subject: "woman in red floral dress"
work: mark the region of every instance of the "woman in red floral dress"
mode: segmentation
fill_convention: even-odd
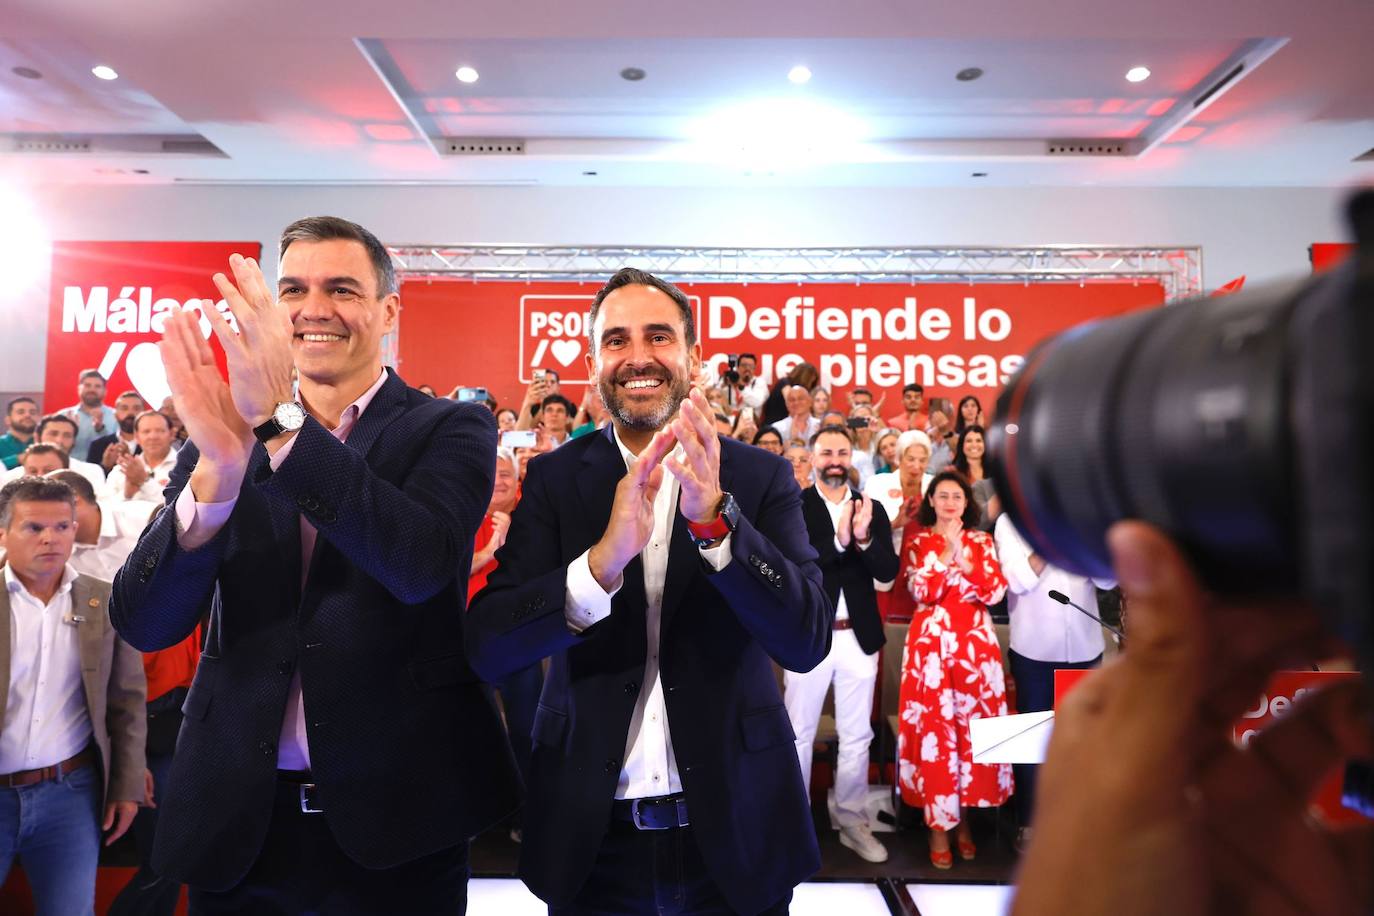
[[[939,869],[953,865],[948,831],[955,828],[961,858],[972,859],[976,851],[967,821],[961,819],[961,807],[988,807],[1002,805],[1012,792],[1012,771],[1009,765],[972,764],[968,720],[1008,714],[1001,654],[987,606],[1000,600],[1007,588],[991,535],[976,529],[979,514],[968,482],[957,471],[947,470],[935,476],[923,497],[916,524],[909,526],[903,549],[909,589],[918,606],[906,640],[901,678],[899,747],[901,796],[908,805],[923,807],[930,835],[931,861]]]

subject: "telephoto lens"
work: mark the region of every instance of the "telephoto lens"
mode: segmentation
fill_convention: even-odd
[[[1370,608],[1374,598],[1372,435],[1374,431],[1374,191],[1354,197],[1349,209],[1358,248],[1351,260],[1326,274],[1222,297],[1195,300],[1076,327],[1038,346],[999,397],[994,420],[987,429],[988,463],[1002,505],[1036,552],[1054,565],[1092,577],[1112,574],[1104,534],[1118,519],[1142,519],[1162,529],[1182,547],[1206,585],[1222,595],[1302,596],[1323,611],[1330,631],[1357,649],[1364,671],[1371,665]]]

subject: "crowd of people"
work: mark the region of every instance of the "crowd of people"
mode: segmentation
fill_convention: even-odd
[[[498,824],[522,844],[521,878],[558,914],[659,911],[657,900],[706,912],[787,913],[792,888],[820,866],[809,795],[820,707],[833,689],[838,740],[833,807],[841,844],[871,863],[889,856],[874,832],[868,782],[878,661],[890,623],[901,623],[897,794],[923,816],[936,869],[977,856],[967,811],[1018,801],[1022,843],[1036,818],[1034,769],[973,762],[969,722],[1011,712],[1004,660],[988,608],[1007,599],[1017,710],[1050,709],[1053,670],[1101,664],[1103,629],[1050,593],[1090,606],[1113,581],[1085,579],[1047,564],[1002,511],[985,468],[985,411],[977,397],[931,398],[913,381],[892,413],[864,387],[833,394],[805,362],[770,384],[747,352],[714,375],[702,367],[687,297],[657,276],[625,268],[597,294],[589,319],[594,382],[575,406],[553,370],[539,371],[515,407],[407,386],[380,361],[380,341],[397,319],[397,286],[385,248],[362,226],[325,217],[297,221],[282,234],[280,288],[271,292],[254,260],[236,257],[215,281],[238,321],[208,316],[229,360],[227,385],[189,312],[169,316],[162,352],[174,396],[153,410],[132,390],[106,405],[106,381],[93,369],[79,375],[77,404],[45,415],[30,397],[7,404],[0,511],[0,625],[10,647],[0,742],[0,877],[22,861],[41,912],[90,912],[99,850],[134,826],[141,866],[110,912],[171,913],[184,881],[196,913],[273,911],[462,912],[469,837]],[[1151,548],[1129,532],[1115,546],[1121,556]],[[1148,596],[1150,576],[1134,565],[1138,593]]]

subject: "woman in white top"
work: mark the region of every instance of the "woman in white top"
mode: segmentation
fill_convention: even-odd
[[[923,431],[909,430],[897,437],[894,457],[898,470],[873,474],[863,486],[862,492],[882,505],[891,524],[894,549],[900,558],[904,557],[903,541],[908,525],[915,529],[914,520],[931,477],[925,470],[931,451],[931,441]],[[892,583],[875,583],[880,613],[885,619],[889,616],[908,616],[914,606],[906,589],[892,590]],[[907,569],[901,569],[895,582],[906,582]]]

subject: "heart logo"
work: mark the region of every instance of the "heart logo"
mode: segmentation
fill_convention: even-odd
[[[550,351],[563,367],[568,367],[581,354],[582,346],[580,340],[570,339],[564,339],[553,342],[550,346]]]
[[[145,341],[134,346],[129,352],[125,362],[125,370],[135,388],[149,405],[160,406],[164,400],[172,394],[168,382],[157,344]]]

